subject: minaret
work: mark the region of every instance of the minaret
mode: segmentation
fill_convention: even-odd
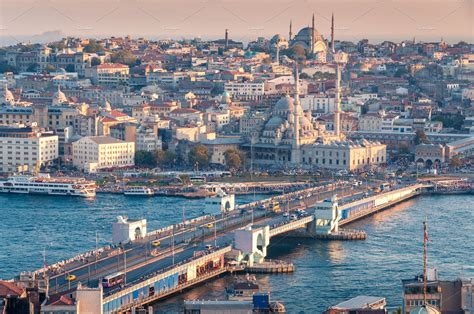
[[[340,121],[341,101],[341,94],[340,96],[341,90],[341,77],[340,66],[338,62],[336,62],[336,70],[337,74],[336,89],[335,101],[334,122],[334,133],[339,139],[340,137]]]
[[[225,50],[229,49],[228,48],[228,29],[225,29]]]
[[[301,111],[299,95],[299,76],[298,65],[295,61],[295,91],[293,111],[293,137],[294,135],[293,141],[291,157],[291,162],[295,164],[300,164],[300,141],[299,130],[300,128],[299,123]]]
[[[279,64],[279,51],[280,53],[279,43],[277,43],[276,46],[276,59],[275,61],[278,66]]]
[[[315,17],[313,12],[312,19],[311,36],[311,53],[315,54],[314,53],[315,47],[315,40],[314,36],[315,28]]]
[[[292,39],[292,22],[290,19],[289,30],[289,41],[293,40]]]
[[[334,14],[332,14],[331,25],[331,51],[334,56],[335,53],[335,46],[334,29]]]

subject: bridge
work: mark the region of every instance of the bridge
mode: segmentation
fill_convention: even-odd
[[[401,187],[366,197],[367,189],[360,187],[355,188],[346,183],[335,183],[327,186],[311,188],[268,199],[248,206],[241,206],[238,210],[200,217],[182,223],[143,234],[117,245],[112,245],[51,266],[46,269],[40,269],[31,274],[32,279],[41,282],[52,298],[62,295],[67,295],[75,299],[80,306],[89,306],[94,308],[93,312],[114,313],[125,312],[135,307],[150,304],[182,290],[226,272],[238,270],[264,261],[271,238],[297,230],[314,235],[327,234],[338,231],[339,226],[361,218],[417,194],[430,184],[418,184]],[[101,278],[118,272],[124,273],[124,282],[109,287],[101,285]],[[266,205],[279,200],[283,208],[283,213],[262,209],[261,205]],[[130,231],[136,231],[134,227],[144,221],[130,221]],[[340,199],[328,200],[336,194],[340,195]],[[85,288],[79,282],[84,283],[93,288]],[[158,242],[158,246],[152,246]]]

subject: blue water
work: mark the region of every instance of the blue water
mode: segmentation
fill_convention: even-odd
[[[401,279],[411,277],[422,270],[423,229],[422,222],[426,217],[429,223],[429,235],[428,260],[429,266],[437,268],[442,278],[451,279],[461,276],[469,278],[474,277],[474,196],[424,196],[404,203],[351,225],[350,228],[366,230],[368,237],[365,241],[342,242],[336,241],[328,242],[292,239],[282,239],[271,242],[270,257],[293,261],[296,267],[296,273],[288,275],[262,275],[257,277],[264,289],[269,289],[273,300],[283,301],[289,313],[319,313],[331,305],[358,295],[386,296],[388,304],[396,306],[401,305]],[[48,246],[46,252],[49,263],[62,259],[95,247],[95,232],[99,231],[100,244],[108,243],[111,237],[111,225],[118,215],[127,215],[131,218],[147,218],[149,227],[153,229],[181,221],[184,206],[186,219],[201,215],[203,210],[202,200],[186,200],[168,197],[134,198],[117,195],[99,194],[94,201],[77,198],[11,195],[0,195],[0,278],[10,278],[23,270],[32,270],[41,267],[43,247]],[[229,282],[230,278],[221,278],[170,299],[155,308],[160,312],[178,311],[183,298],[222,298],[224,288]],[[251,201],[254,196],[238,197],[239,202]]]

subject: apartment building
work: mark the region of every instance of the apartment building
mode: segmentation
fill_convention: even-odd
[[[51,163],[58,158],[58,144],[59,140],[57,135],[55,135],[51,132],[46,133],[37,128],[27,127],[0,127],[0,172],[6,173],[19,172],[33,172],[37,170],[42,166],[47,165]]]
[[[89,136],[80,139],[72,144],[73,164],[77,168],[86,172],[92,173],[102,169],[134,166],[135,143],[122,141],[108,136]]]

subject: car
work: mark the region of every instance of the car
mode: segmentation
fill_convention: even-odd
[[[293,214],[290,215],[290,220],[297,220],[298,219],[297,215]]]
[[[72,281],[76,279],[77,278],[76,275],[72,274],[70,274],[66,276],[66,280],[68,281]]]
[[[208,250],[209,250],[213,249],[213,245],[208,244],[204,247]]]
[[[161,245],[161,242],[158,240],[154,240],[156,241],[152,241],[151,244],[152,246],[157,247]]]
[[[214,224],[212,223],[208,223],[206,226],[206,228],[210,229],[214,227]]]
[[[289,213],[288,212],[284,212],[283,215],[283,217],[289,217]]]

